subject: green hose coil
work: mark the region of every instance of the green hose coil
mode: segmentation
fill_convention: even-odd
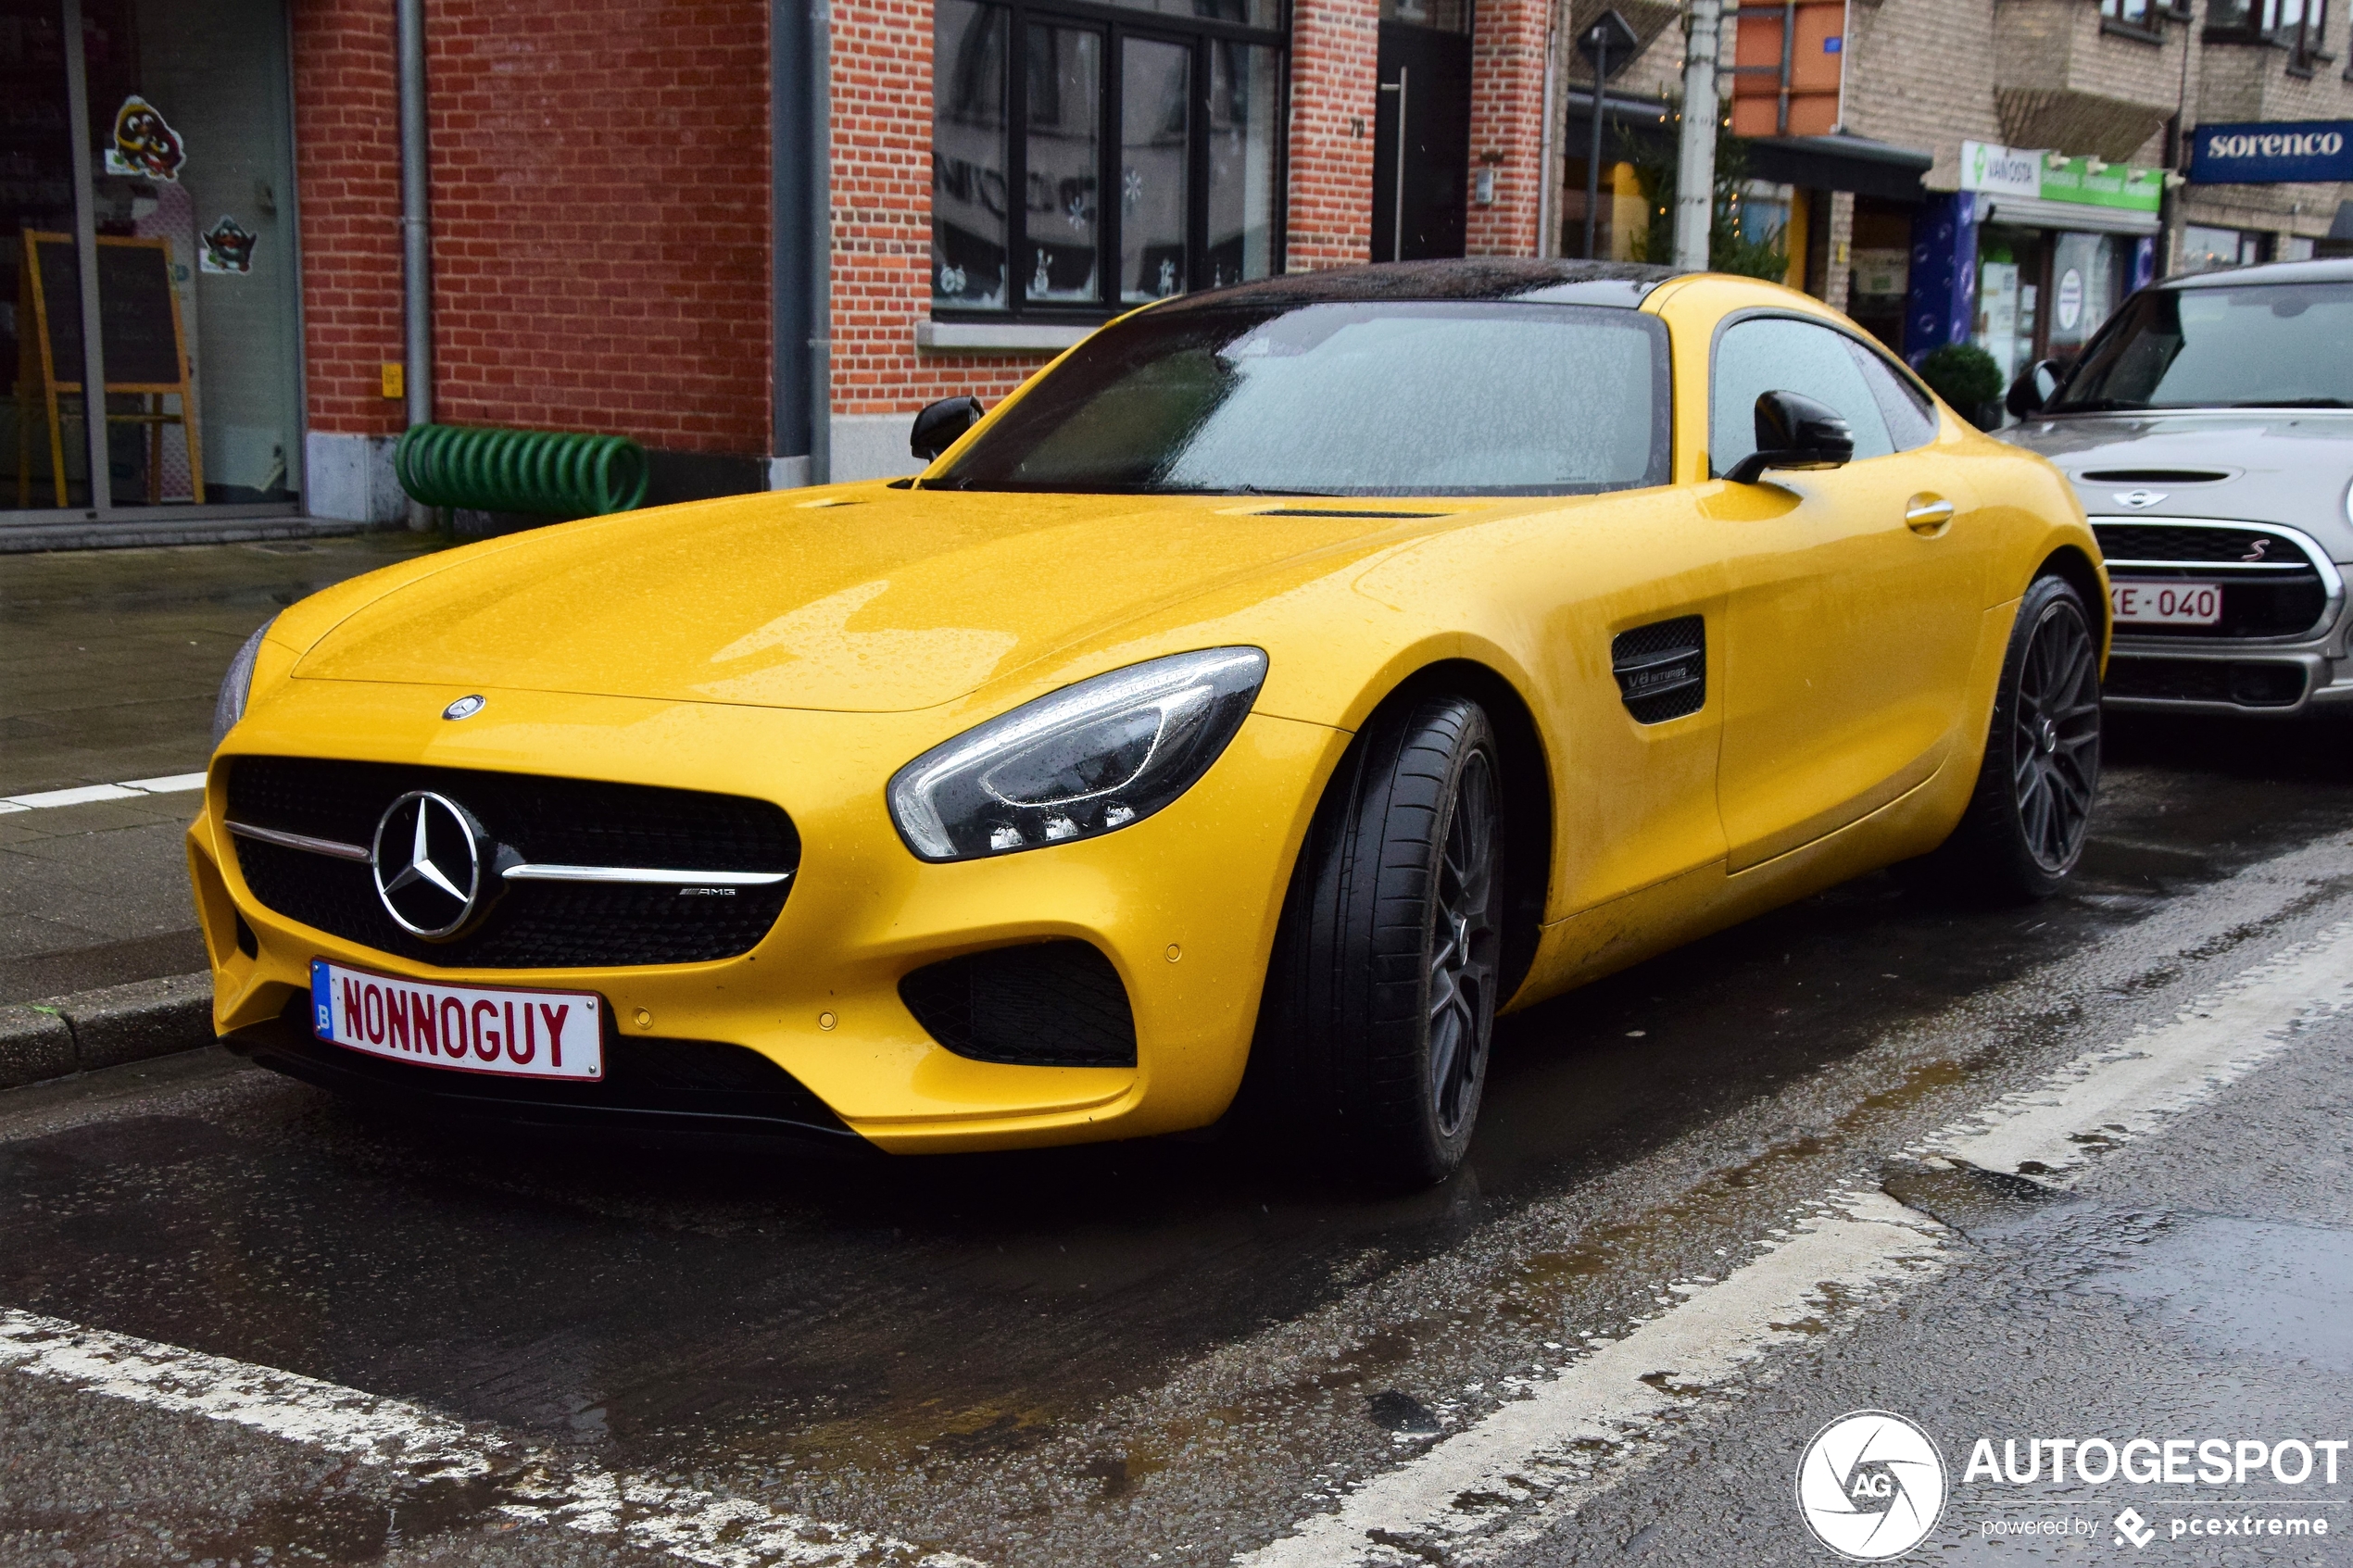
[[[395,454],[396,474],[408,495],[424,505],[502,512],[578,517],[632,510],[643,503],[649,479],[645,452],[635,441],[623,436],[428,424],[410,427],[398,440]]]

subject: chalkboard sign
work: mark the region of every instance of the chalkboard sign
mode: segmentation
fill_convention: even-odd
[[[147,434],[147,501],[160,503],[165,426],[182,426],[194,499],[206,498],[195,402],[167,239],[95,235],[106,395],[95,405],[105,424],[144,426]],[[19,271],[18,412],[19,435],[18,505],[27,505],[31,484],[30,445],[36,428],[46,428],[55,505],[65,508],[69,495],[63,422],[71,414],[60,399],[74,398],[85,427],[94,414],[82,385],[85,373],[78,245],[71,234],[23,230],[25,263]],[[110,398],[117,394],[137,397],[136,409],[126,409]],[[179,402],[175,412],[164,401],[173,395]]]
[[[109,392],[180,392],[184,378],[180,325],[166,240],[101,236],[97,243],[105,372]],[[54,374],[63,388],[78,386],[82,373],[80,276],[76,246],[70,235],[35,237]]]

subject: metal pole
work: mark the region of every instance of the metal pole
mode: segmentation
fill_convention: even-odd
[[[1607,29],[1597,26],[1590,35],[1594,44],[1594,73],[1584,230],[1584,256],[1590,259],[1595,258],[1600,163],[1603,142],[1604,103],[1607,75]]]
[[[102,316],[94,206],[95,196],[82,6],[79,0],[64,0],[62,18],[65,37],[71,175],[74,182],[75,243],[79,277],[79,308],[83,351],[81,370],[91,515],[100,515],[112,507],[111,467],[103,349]],[[30,330],[31,323],[23,322],[19,330]]]
[[[411,427],[432,423],[434,415],[432,297],[423,0],[396,0],[403,247],[404,373],[407,423]],[[412,501],[409,515],[410,527],[422,530],[432,525],[432,509]]]
[[[1557,30],[1548,30],[1541,94],[1543,128],[1540,144],[1537,257],[1550,258],[1559,255],[1560,237],[1556,213],[1557,200],[1565,170],[1557,160],[1558,148],[1555,138],[1562,35]]]
[[[1404,207],[1403,203],[1408,144],[1407,121],[1409,70],[1401,64],[1399,80],[1396,85],[1398,95],[1398,140],[1394,206],[1394,232],[1392,260],[1403,261],[1403,235],[1404,224]]]
[[[1675,216],[1673,257],[1676,267],[1698,271],[1707,269],[1712,221],[1715,142],[1718,129],[1717,69],[1721,0],[1691,0]]]

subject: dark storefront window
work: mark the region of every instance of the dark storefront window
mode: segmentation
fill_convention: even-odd
[[[1095,317],[1111,308],[1272,274],[1279,266],[1280,133],[1285,60],[1278,0],[1165,0],[1158,6],[1036,6],[936,0],[932,303],[936,311]]]
[[[46,524],[62,509],[94,521],[159,507],[294,511],[302,485],[288,63],[283,0],[0,0],[0,357],[15,364],[15,397],[1,400],[0,523]],[[83,267],[93,275],[97,332],[85,332]]]

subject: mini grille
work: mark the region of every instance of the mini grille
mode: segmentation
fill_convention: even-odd
[[[1121,980],[1109,960],[1089,943],[1055,941],[972,954],[918,969],[900,980],[900,998],[926,1032],[944,1047],[967,1058],[1000,1063],[1053,1066],[1134,1066],[1138,1060],[1133,1015]]]
[[[2225,703],[2246,707],[2288,707],[2303,696],[2307,675],[2301,665],[2169,659],[2120,658],[2112,659],[2103,685],[2103,695],[2117,697]]]
[[[800,844],[788,816],[773,804],[742,797],[659,787],[471,771],[247,756],[231,761],[227,784],[228,816],[234,822],[359,845],[371,844],[384,809],[409,789],[432,789],[463,804],[495,837],[528,861],[698,871],[791,872],[798,868]],[[709,961],[739,955],[757,945],[777,920],[791,884],[738,888],[729,897],[683,897],[673,887],[531,882],[510,884],[479,926],[453,942],[425,944],[397,928],[381,905],[368,866],[239,837],[233,840],[241,872],[257,899],[282,915],[372,948],[440,968],[555,969]]]
[[[2102,521],[2094,526],[2115,581],[2127,582],[2189,578],[2221,582],[2221,619],[2211,626],[2159,626],[2134,624],[2120,628],[2120,635],[2180,639],[2291,637],[2313,632],[2328,611],[2328,590],[2318,570],[2295,540],[2258,529],[2220,526],[2161,527],[2140,523]],[[2115,567],[2117,561],[2162,562],[2160,567]],[[2210,568],[2225,563],[2233,570],[2216,573]]]
[[[1612,668],[1628,710],[1640,723],[1652,724],[1697,712],[1705,702],[1705,646],[1704,617],[1693,615],[1636,628],[1618,634],[1612,643]]]
[[[2094,527],[2105,557],[2112,559],[2276,564],[2309,568],[2310,564],[2297,546],[2288,538],[2255,529],[2211,526],[2166,527],[2137,523],[2103,521]]]
[[[2215,483],[2231,477],[2227,472],[2212,470],[2172,469],[2121,469],[2082,472],[2077,476],[2080,481],[2106,484],[2166,484],[2182,485]]]

